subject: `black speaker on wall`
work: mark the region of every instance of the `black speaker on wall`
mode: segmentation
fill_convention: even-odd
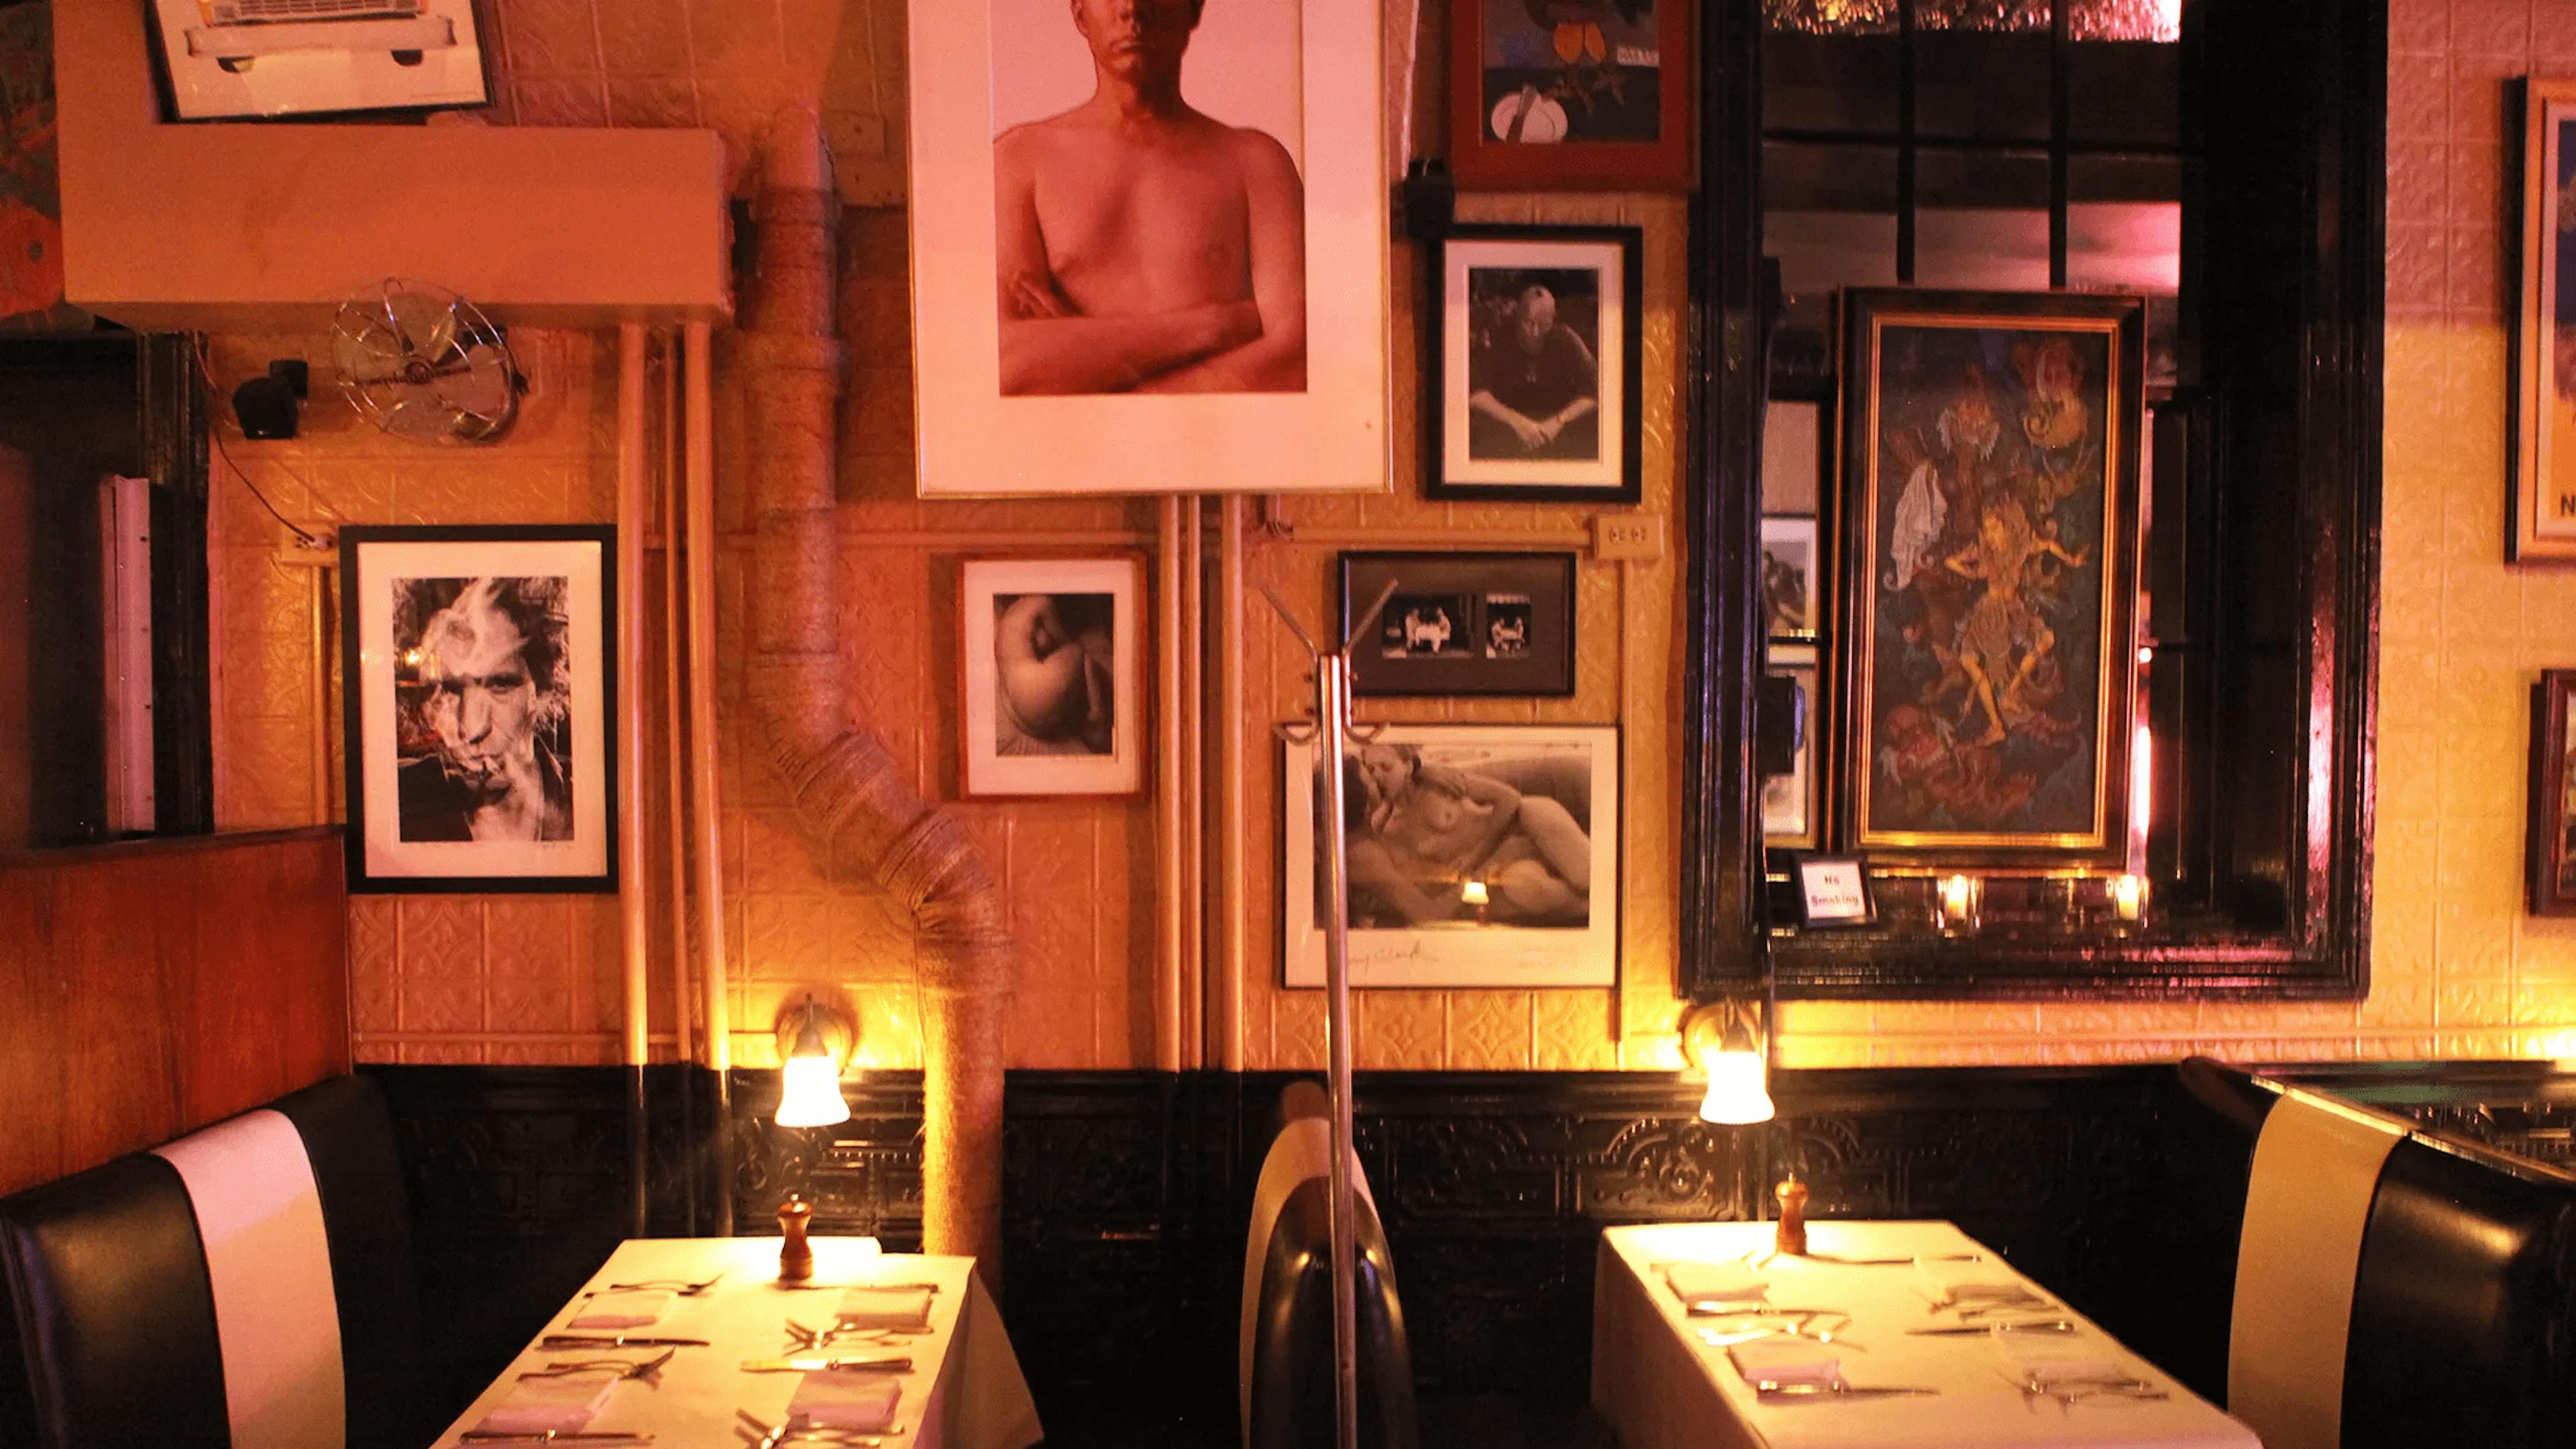
[[[309,365],[301,359],[271,361],[266,374],[245,380],[233,393],[233,408],[245,438],[255,440],[282,440],[297,437],[299,422],[299,401],[309,395]]]

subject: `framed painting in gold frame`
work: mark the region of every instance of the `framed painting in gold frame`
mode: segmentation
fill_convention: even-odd
[[[1844,621],[1836,640],[1843,701],[1838,724],[1842,840],[1880,865],[1959,863],[2048,869],[2119,864],[2126,852],[2129,737],[2136,695],[2133,639],[2144,300],[2128,296],[1855,290],[1844,293],[1841,489]]]
[[[2576,208],[2569,203],[2576,190],[2576,79],[2534,79],[2524,82],[2522,231],[2515,356],[2515,415],[2508,559],[2514,561],[2576,562]]]

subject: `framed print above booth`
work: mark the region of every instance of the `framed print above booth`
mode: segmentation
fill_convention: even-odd
[[[1357,614],[1387,596],[1370,636],[1356,643],[1350,655],[1355,696],[1567,696],[1574,693],[1575,599],[1577,561],[1574,553],[1348,552],[1341,554],[1337,637],[1346,633]]]
[[[1640,498],[1641,229],[1633,227],[1460,225],[1438,241],[1426,342],[1428,397],[1421,413],[1427,451],[1425,495],[1435,498],[1633,503]]]
[[[1692,15],[1698,7],[1687,0],[1619,0],[1615,3],[1536,4],[1526,0],[1452,0],[1450,166],[1463,186],[1508,189],[1594,188],[1688,190],[1694,182]]]
[[[180,120],[285,116],[484,105],[490,98],[473,0],[371,0],[367,3],[321,0],[149,0],[173,116]]]
[[[607,892],[617,889],[615,772],[614,529],[606,526],[350,527],[340,530],[348,863],[348,888],[354,892],[508,891]]]
[[[1846,599],[1836,645],[1843,678],[1840,766],[1848,843],[1879,861],[2116,866],[2125,858],[2134,668],[2133,632],[2144,303],[2132,296],[1855,290],[1844,293],[1843,513]]]
[[[2576,210],[2570,210],[2570,188],[2576,188],[2576,79],[2532,79],[2524,83],[2522,242],[2515,358],[2515,419],[2508,558],[2515,561],[2576,562]]]
[[[1089,0],[916,0],[910,7],[910,149],[917,481],[922,497],[1384,490],[1388,472],[1387,237],[1380,0],[1306,0],[1201,6],[1189,0],[1144,0],[1125,8]]]
[[[2534,690],[2528,842],[2528,912],[2543,916],[2576,916],[2576,730],[2571,730],[2571,701],[2576,701],[2576,669],[2544,670]]]
[[[1620,741],[1617,726],[1389,726],[1370,740],[1350,742],[1343,758],[1351,984],[1356,987],[1502,988],[1603,987],[1616,984],[1620,917]],[[1323,987],[1328,904],[1319,882],[1317,759],[1313,740],[1283,744],[1283,953],[1286,986]]]
[[[1143,562],[1137,557],[970,559],[960,565],[960,792],[967,797],[1131,794],[1143,788]]]

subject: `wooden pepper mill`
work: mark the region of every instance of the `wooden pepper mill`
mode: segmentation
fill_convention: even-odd
[[[777,1211],[782,1233],[778,1281],[785,1283],[798,1283],[810,1280],[813,1274],[814,1259],[808,1236],[812,1207],[792,1193]]]
[[[1810,1190],[1793,1172],[1776,1186],[1775,1193],[1780,1209],[1775,1238],[1776,1251],[1784,1255],[1804,1256],[1808,1250],[1806,1227],[1803,1216]]]

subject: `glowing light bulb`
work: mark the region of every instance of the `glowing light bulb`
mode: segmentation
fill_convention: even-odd
[[[790,1057],[782,1066],[782,1093],[775,1121],[787,1127],[815,1127],[832,1125],[849,1120],[850,1112],[840,1090],[837,1066],[829,1055],[818,1057]]]
[[[2133,873],[2123,873],[2111,881],[2111,898],[2116,914],[2121,920],[2134,922],[2142,918],[2146,892],[2146,883],[2142,877]]]
[[[1487,886],[1480,880],[1470,879],[1463,883],[1461,894],[1462,903],[1469,906],[1485,906],[1490,902]]]
[[[1702,1120],[1723,1125],[1750,1125],[1770,1121],[1775,1116],[1775,1105],[1767,1089],[1767,1074],[1763,1055],[1753,1049],[1712,1051],[1705,1056],[1709,1083],[1698,1112]]]

